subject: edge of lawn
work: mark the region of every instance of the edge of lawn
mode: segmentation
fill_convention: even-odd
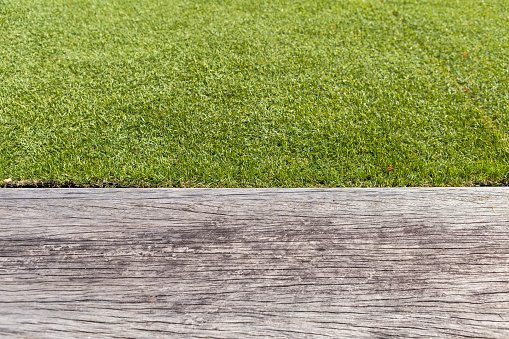
[[[192,181],[188,182],[157,182],[138,181],[134,182],[120,181],[69,181],[65,182],[57,181],[40,181],[36,180],[28,181],[8,181],[8,179],[0,184],[0,188],[291,188],[322,188],[357,187],[361,188],[378,187],[392,188],[397,187],[492,187],[509,186],[509,180],[497,181],[469,181],[461,184],[453,183],[443,183],[439,185],[426,184],[422,184],[401,186],[383,185],[365,182],[367,183],[330,185],[324,184],[296,185],[289,186],[287,185],[272,185],[268,184],[256,185],[235,185],[209,184]]]

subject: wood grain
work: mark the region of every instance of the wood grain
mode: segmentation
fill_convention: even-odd
[[[509,188],[401,188],[393,189],[0,189],[0,336],[26,338],[146,338],[169,337],[214,338],[409,338],[450,337],[509,338]]]

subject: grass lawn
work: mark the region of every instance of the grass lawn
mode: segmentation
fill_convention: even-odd
[[[72,182],[78,185],[106,182],[137,186],[217,187],[400,186],[453,186],[509,182],[509,8],[507,0],[303,0],[291,1],[269,0],[0,0],[0,180],[11,178],[14,184],[40,181],[55,184]]]

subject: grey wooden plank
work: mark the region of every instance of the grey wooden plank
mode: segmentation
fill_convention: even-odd
[[[0,335],[26,338],[92,337],[117,338],[189,337],[198,338],[237,338],[241,337],[316,338],[458,337],[509,338],[509,188],[400,188],[392,189],[0,189]]]

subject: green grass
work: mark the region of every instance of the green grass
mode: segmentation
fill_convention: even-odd
[[[0,180],[11,177],[14,182],[112,182],[141,186],[279,187],[284,186],[451,186],[509,182],[509,7],[506,0],[364,0],[269,0],[66,0],[0,0]]]

